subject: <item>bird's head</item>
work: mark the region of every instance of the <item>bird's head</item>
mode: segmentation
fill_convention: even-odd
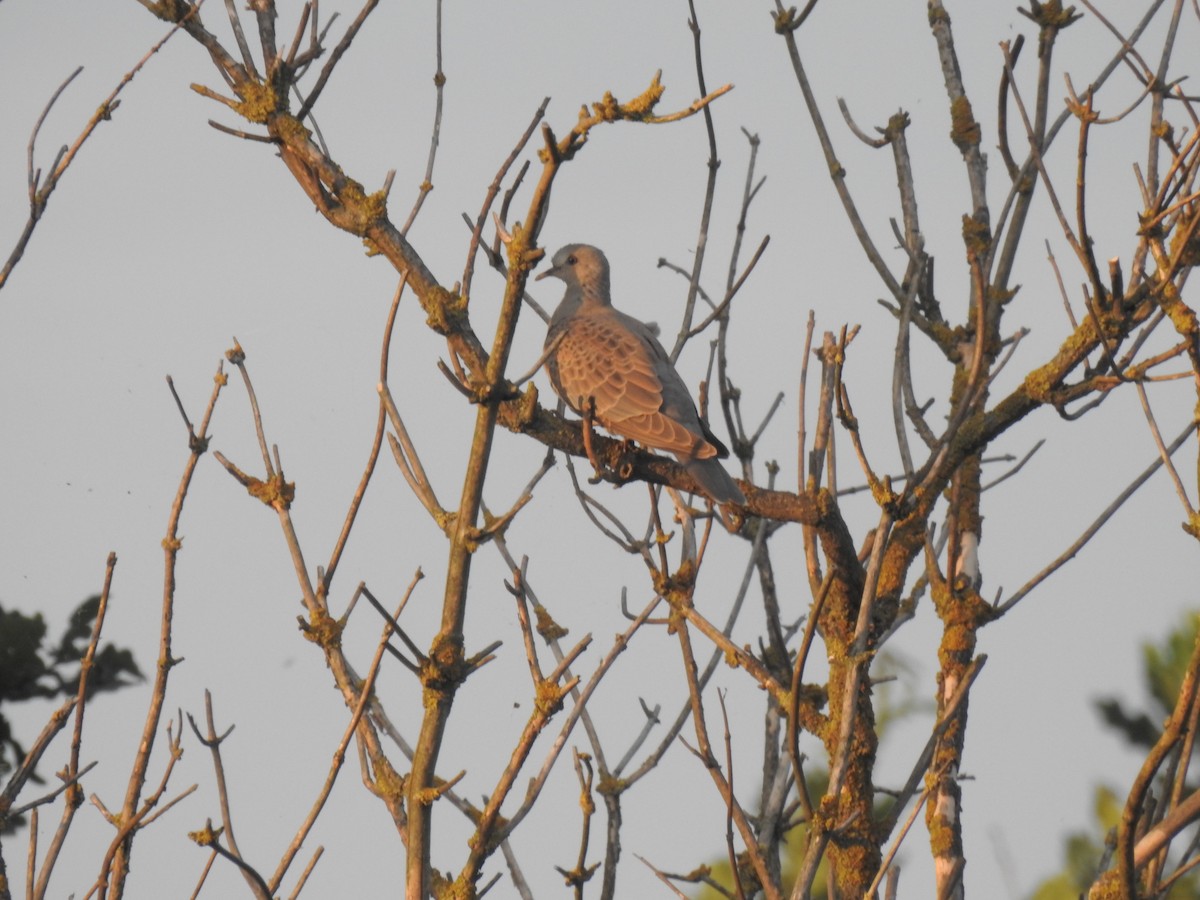
[[[537,276],[536,281],[549,277],[556,277],[565,282],[569,290],[573,287],[579,288],[585,299],[596,300],[605,304],[610,303],[609,282],[609,264],[604,254],[596,247],[584,244],[570,244],[563,247],[554,254],[551,267]]]

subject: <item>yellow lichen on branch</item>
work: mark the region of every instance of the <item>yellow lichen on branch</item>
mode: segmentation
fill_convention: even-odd
[[[606,91],[601,100],[591,104],[591,109],[586,105],[581,107],[576,124],[555,148],[560,160],[571,158],[575,151],[586,142],[587,135],[593,127],[606,122],[629,121],[651,124],[659,124],[677,121],[694,115],[714,100],[732,90],[733,85],[727,84],[698,99],[684,109],[658,117],[653,112],[665,90],[659,69],[655,74],[648,88],[639,95],[624,103],[619,102],[611,91]],[[543,150],[538,153],[543,163],[549,162],[547,150]]]
[[[338,646],[344,627],[344,622],[334,618],[326,612],[311,612],[307,623],[302,617],[298,617],[301,631],[305,639],[327,650]]]
[[[258,124],[264,124],[272,114],[286,109],[286,93],[283,97],[281,108],[279,96],[272,85],[249,79],[234,87],[241,101],[233,107],[235,111],[249,121]]]
[[[367,194],[362,185],[352,179],[346,179],[339,194],[339,198],[347,215],[347,220],[343,228],[361,237],[365,237],[371,228],[387,218],[387,191],[380,190]]]
[[[464,298],[440,286],[435,286],[423,294],[418,295],[419,302],[426,314],[426,324],[435,332],[444,336],[455,333],[464,321],[466,313],[466,303]]]
[[[624,104],[619,103],[611,92],[606,92],[600,103],[592,103],[592,108],[594,121],[636,120],[645,120],[649,118],[665,90],[665,86],[661,82],[661,69],[655,74],[649,87],[641,94]],[[581,122],[588,119],[587,110],[583,109],[580,114]]]
[[[978,146],[981,140],[981,129],[973,114],[971,103],[964,95],[954,99],[951,104],[952,126],[950,134],[951,139],[961,152],[965,152],[973,146]]]
[[[219,839],[224,830],[223,828],[213,828],[211,820],[209,820],[203,829],[187,833],[188,837],[198,845],[206,847],[216,845],[219,841]]]
[[[265,481],[255,478],[250,478],[246,485],[248,493],[267,505],[280,510],[289,508],[294,499],[295,493],[295,484],[284,480],[281,474],[276,473]]]
[[[548,679],[541,679],[537,685],[534,702],[537,710],[547,718],[561,710],[566,691],[563,687]]]

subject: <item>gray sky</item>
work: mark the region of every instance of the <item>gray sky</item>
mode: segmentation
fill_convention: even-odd
[[[164,526],[188,448],[163,376],[171,373],[192,418],[200,417],[217,363],[235,335],[246,351],[270,441],[279,444],[310,569],[326,561],[365,461],[374,427],[380,335],[396,276],[317,215],[269,148],[218,134],[205,120],[240,123],[187,85],[222,87],[201,49],[179,36],[147,66],[68,172],[0,304],[0,603],[46,614],[56,634],[70,609],[101,586],[106,553],[120,556],[106,634],[151,670],[156,650]],[[1160,639],[1195,602],[1194,542],[1177,527],[1183,515],[1166,479],[1156,478],[1067,569],[980,637],[989,661],[972,694],[964,792],[968,892],[1022,894],[1059,867],[1063,833],[1090,823],[1092,787],[1102,779],[1125,791],[1139,761],[1098,725],[1091,700],[1105,694],[1140,701],[1140,642]],[[781,487],[796,486],[796,390],[805,315],[814,309],[820,330],[861,322],[845,373],[873,460],[883,469],[896,462],[888,401],[894,323],[875,303],[884,290],[848,231],[766,4],[699,3],[708,86],[737,85],[714,106],[722,164],[704,285],[715,294],[723,286],[749,151],[741,127],[762,138],[757,173],[768,179],[751,212],[743,260],[765,233],[772,245],[738,300],[728,350],[752,422],[781,390],[786,400],[763,438],[759,460],[778,459]],[[240,843],[251,861],[270,871],[318,789],[347,717],[317,654],[297,633],[298,590],[275,517],[245,494],[209,455],[202,462],[183,517],[174,675],[166,707],[199,715],[207,687],[221,722],[238,726],[224,749]],[[552,97],[546,122],[563,133],[584,101],[637,95],[662,68],[667,112],[697,97],[686,3],[446,4],[446,105],[433,191],[410,237],[444,285],[460,278],[468,236],[460,213],[477,214],[486,188],[544,96]],[[865,149],[842,126],[834,98],[845,97],[860,127],[880,126],[900,107],[910,112],[924,232],[938,260],[938,296],[956,317],[967,297],[958,223],[969,202],[922,3],[821,3],[800,44],[869,230],[899,267],[886,219],[899,215],[890,153]],[[616,305],[674,334],[687,284],[657,264],[659,257],[690,267],[706,173],[703,123],[699,117],[664,127],[602,127],[558,180],[542,243],[594,242],[610,256]],[[36,160],[43,167],[165,28],[136,3],[6,0],[0,17],[0,247],[15,241],[26,215],[25,153],[30,129],[51,93],[77,64],[86,67],[43,126]],[[985,503],[984,594],[1011,593],[1070,543],[1155,454],[1131,391],[1068,428],[1049,412],[1033,414],[993,448],[1018,455],[1046,436],[1044,451]],[[371,190],[394,168],[393,219],[404,220],[424,170],[434,106],[432,5],[380,5],[315,110],[335,160]],[[530,555],[532,585],[572,634],[597,637],[580,670],[588,673],[621,629],[620,588],[639,609],[650,596],[642,564],[595,540],[559,463],[508,535],[513,553]],[[488,548],[476,560],[467,650],[503,638],[501,657],[462,691],[441,771],[469,770],[463,793],[475,799],[490,790],[502,761],[479,751],[510,746],[528,714],[529,684],[499,558]],[[436,629],[446,543],[385,458],[334,587],[333,609],[342,609],[360,579],[391,606],[419,566],[427,573],[404,619],[423,641]],[[679,747],[627,803],[623,896],[666,895],[632,853],[682,872],[723,853],[720,801],[692,756]],[[403,301],[392,358],[392,388],[444,503],[455,498],[473,413],[433,367],[446,351],[410,295]],[[404,855],[382,807],[362,789],[351,761],[308,847],[327,846],[305,895],[382,895],[399,883]],[[206,855],[184,836],[218,814],[209,759],[189,734],[172,789],[201,788],[139,839],[130,898],[189,891]],[[1068,330],[1042,239],[1051,241],[1076,301],[1080,277],[1041,195],[1029,230],[1006,326],[1034,329],[992,393],[1000,396],[1053,351]],[[644,631],[594,700],[616,758],[640,728],[639,695],[671,716],[683,699],[674,639]],[[992,117],[1002,41],[1030,28],[1009,4],[950,3],[966,80],[985,128],[994,204],[1004,188]],[[1110,128],[1090,158],[1098,257],[1129,256],[1139,207],[1130,163],[1145,156],[1139,120]],[[573,864],[579,819],[573,775],[565,758],[539,809],[514,839],[527,875],[546,897],[561,889],[551,866]],[[90,706],[84,758],[102,760],[85,789],[118,807],[149,690],[144,685]],[[52,893],[86,892],[110,834],[93,807],[82,810]],[[755,789],[762,696],[735,671],[720,672],[746,742],[735,746],[738,785],[748,799]],[[258,458],[244,390],[232,379],[214,417],[212,446],[247,470]],[[502,432],[486,501],[496,511],[510,504],[543,456],[531,441]],[[746,563],[743,542],[717,533],[696,603],[720,620]],[[939,624],[928,605],[891,645],[915,666],[917,694],[931,698]],[[1065,33],[1061,58],[1078,86],[1090,81],[1115,42],[1088,19]],[[909,771],[932,720],[928,711],[887,737],[880,782],[899,784]],[[808,605],[798,529],[778,539],[775,561],[791,618]],[[421,709],[413,678],[390,664],[379,688],[396,721],[415,735]],[[918,828],[903,851],[901,896],[929,896],[928,837]],[[1164,433],[1177,434],[1192,405],[1185,382],[1153,391]],[[524,373],[538,357],[545,327],[526,310],[509,368]],[[380,629],[364,606],[353,618],[346,645],[364,669]],[[481,265],[471,311],[483,335],[503,285]],[[436,866],[457,869],[466,827],[445,809]],[[599,496],[640,523],[646,491],[635,485]],[[919,367],[918,392],[945,397],[946,367]],[[1062,137],[1049,161],[1073,184],[1074,135]],[[858,536],[878,517],[868,496],[845,503]],[[1116,113],[1137,91],[1123,73],[1099,107]],[[679,365],[691,385],[703,377],[704,352],[694,344]],[[217,865],[209,891],[242,889],[232,867]],[[553,281],[532,288],[543,307],[557,303],[561,288]],[[204,20],[225,36],[224,8],[210,1]],[[839,465],[845,484],[859,481],[850,453]],[[43,773],[61,766],[66,744],[47,756]],[[278,32],[291,37],[296,8],[288,6]],[[17,716],[29,737],[42,711]],[[754,640],[753,616],[734,637]],[[10,867],[25,852],[9,842]]]

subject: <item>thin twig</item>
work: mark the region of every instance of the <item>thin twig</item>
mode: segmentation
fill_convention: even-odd
[[[302,120],[308,115],[319,98],[334,69],[352,42],[370,14],[378,4],[379,0],[366,0],[358,15],[348,28],[332,52],[321,72],[315,85],[308,95],[297,114],[297,118]]]
[[[1023,586],[1006,601],[995,608],[997,617],[1007,612],[1042,582],[1076,555],[1119,509],[1164,463],[1161,454],[1117,496],[1114,500],[1080,536],[1070,547]],[[1184,444],[1195,431],[1195,425],[1190,423],[1166,449],[1166,453],[1169,457]]]
[[[387,415],[385,405],[382,399],[377,416],[375,432],[364,471],[349,507],[340,533],[332,551],[319,589],[327,594],[375,469],[384,438]],[[388,379],[391,342],[400,301],[407,283],[407,274],[401,276],[390,306],[383,334],[380,356],[379,383],[386,384]]]
[[[446,77],[443,70],[442,49],[442,23],[443,5],[442,0],[437,0],[436,5],[435,43],[436,65],[434,78],[435,92],[435,112],[433,125],[431,131],[430,147],[423,179],[418,189],[418,194],[408,218],[400,230],[401,235],[406,236],[421,209],[426,198],[433,189],[433,171],[440,139]]]
[[[33,160],[35,143],[42,124],[59,96],[81,71],[82,67],[77,68],[56,90],[39,116],[28,145],[28,175],[30,202],[30,215],[8,258],[0,272],[0,290],[4,287],[10,274],[23,255],[35,228],[44,213],[51,195],[84,144],[101,122],[109,120],[119,104],[118,96],[148,62],[180,28],[184,27],[196,14],[205,0],[198,0],[178,22],[123,76],[114,89],[98,107],[70,147],[60,149],[44,180],[39,184],[39,172],[35,173]]]
[[[385,623],[375,653],[362,684],[352,716],[334,753],[326,779],[315,800],[309,813],[286,850],[268,884],[272,896],[277,892],[287,871],[324,807],[343,765],[347,748],[351,739],[356,732],[373,691],[385,648],[394,630],[394,622],[402,613],[418,583],[424,577],[422,571],[418,568],[408,586],[394,615]],[[302,884],[317,859],[315,855],[300,879]]]

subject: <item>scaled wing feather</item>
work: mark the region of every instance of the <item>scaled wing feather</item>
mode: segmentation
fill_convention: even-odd
[[[663,412],[665,390],[660,375],[674,375],[674,370],[658,365],[653,344],[630,329],[614,315],[579,315],[571,324],[557,351],[558,377],[573,407],[581,400],[594,399],[596,419],[609,430],[650,447],[688,457],[705,458],[716,455],[716,450],[703,437]]]

